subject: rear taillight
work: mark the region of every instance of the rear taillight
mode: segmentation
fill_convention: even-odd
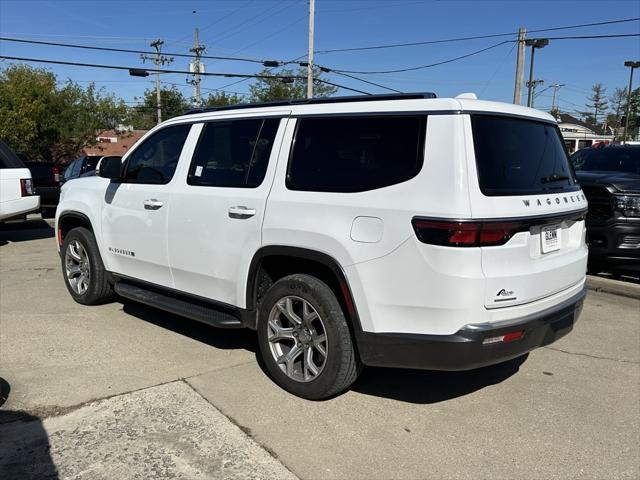
[[[60,170],[59,166],[55,165],[52,169],[54,180],[55,183],[59,183],[60,181]]]
[[[32,179],[20,179],[21,191],[21,196],[29,196],[34,195],[33,183]]]
[[[528,230],[528,226],[518,222],[474,222],[431,220],[414,218],[412,222],[415,233],[421,242],[434,245],[458,247],[472,247],[505,245],[517,232]]]

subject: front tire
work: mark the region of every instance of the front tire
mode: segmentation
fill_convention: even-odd
[[[63,275],[68,291],[76,302],[86,305],[95,305],[108,302],[115,296],[106,272],[93,234],[87,228],[79,227],[71,230],[64,238],[61,258]]]
[[[344,313],[333,291],[321,280],[307,274],[294,274],[283,278],[272,285],[260,303],[257,333],[261,355],[267,370],[276,383],[289,392],[306,399],[318,400],[328,398],[345,390],[356,380],[361,369]]]

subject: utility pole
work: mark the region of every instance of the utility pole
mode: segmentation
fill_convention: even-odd
[[[314,22],[315,0],[309,0],[309,21],[308,44],[307,79],[307,98],[313,98],[313,65],[314,43]]]
[[[631,101],[633,74],[635,68],[640,68],[640,61],[625,61],[624,64],[626,67],[630,67],[630,77],[628,90],[627,97],[627,104],[625,120],[623,139],[623,143],[626,144],[627,140],[627,136],[629,121]]]
[[[188,83],[192,83],[194,87],[194,106],[198,107],[202,105],[200,83],[201,85],[201,74],[204,73],[204,64],[201,62],[201,58],[206,49],[204,45],[200,45],[199,40],[199,29],[195,27],[195,42],[194,47],[189,50],[194,53],[196,57],[194,61],[190,63],[189,69],[194,75],[193,80],[187,80]]]
[[[517,105],[521,105],[521,94],[522,86],[524,82],[525,47],[526,29],[524,26],[519,28],[518,36],[517,57],[513,103]]]
[[[160,82],[160,66],[171,63],[173,61],[173,57],[168,57],[161,54],[161,48],[164,43],[161,39],[157,39],[149,45],[157,51],[154,57],[150,57],[145,54],[141,54],[141,58],[144,64],[145,60],[153,59],[156,66],[156,85],[157,107],[157,123],[162,123],[162,117],[161,93]]]
[[[535,92],[537,85],[545,83],[544,82],[544,80],[540,79],[536,80],[533,80],[527,81],[527,86],[529,89],[530,100],[528,102],[528,106],[534,109]]]
[[[533,107],[533,91],[537,83],[542,83],[542,81],[540,80],[533,81],[533,74],[535,51],[538,48],[543,48],[549,44],[549,39],[527,39],[525,42],[526,45],[531,46],[530,70],[529,74],[528,89],[528,96],[527,107]]]
[[[552,85],[553,89],[554,89],[552,102],[552,106],[551,110],[553,113],[556,109],[556,101],[557,93],[558,89],[566,85],[564,84],[559,84],[555,83],[557,84]]]

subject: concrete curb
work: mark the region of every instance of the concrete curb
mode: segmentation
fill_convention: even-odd
[[[625,282],[598,277],[588,275],[586,283],[589,290],[593,290],[598,292],[602,292],[636,299],[640,299],[640,284],[629,283]]]

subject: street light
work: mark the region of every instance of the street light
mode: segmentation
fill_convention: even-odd
[[[549,39],[528,39],[524,41],[526,46],[531,46],[531,51],[530,70],[528,86],[528,97],[527,106],[532,108],[533,96],[533,87],[534,89],[533,77],[534,57],[536,48],[543,48],[549,44]]]
[[[628,90],[627,95],[627,105],[624,129],[623,140],[626,145],[629,119],[630,114],[631,96],[632,87],[633,73],[634,69],[640,67],[640,61],[625,61],[624,64],[625,67],[630,67],[630,77]]]

